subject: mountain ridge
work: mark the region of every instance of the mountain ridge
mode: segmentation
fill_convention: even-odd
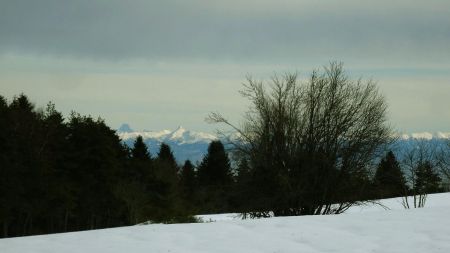
[[[136,131],[131,128],[129,124],[124,123],[117,130],[117,134],[122,141],[130,147],[132,147],[135,140],[138,136],[142,136],[150,152],[153,156],[158,153],[160,144],[164,142],[170,146],[178,163],[182,163],[188,159],[195,163],[201,161],[203,157],[207,152],[208,145],[211,141],[220,139],[216,135],[209,133],[188,130],[180,126],[174,130],[167,129],[158,131],[142,130],[144,131]],[[409,143],[415,140],[438,141],[443,141],[450,140],[450,132],[417,132],[419,133],[399,134],[394,135],[398,140],[401,149]]]
[[[174,130],[148,131],[150,130],[138,131],[122,131],[125,130],[131,129],[128,124],[123,124],[117,131],[119,138],[130,147],[132,147],[135,140],[138,136],[142,136],[145,144],[146,144],[150,152],[153,156],[159,152],[159,148],[162,142],[168,144],[171,148],[178,163],[182,163],[188,159],[195,163],[199,163],[207,152],[207,149],[211,141],[219,139],[214,135],[209,133],[192,131],[186,129],[180,126]],[[127,127],[121,127],[125,125]]]

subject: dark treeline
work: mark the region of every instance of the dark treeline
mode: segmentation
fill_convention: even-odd
[[[333,64],[323,75],[314,72],[306,86],[297,84],[296,75],[287,75],[282,78],[273,78],[272,92],[267,92],[261,83],[250,80],[243,94],[254,103],[242,128],[236,128],[218,114],[211,115],[210,120],[225,123],[235,128],[240,135],[232,145],[233,164],[221,141],[211,141],[206,155],[198,165],[187,160],[183,165],[177,164],[170,147],[163,143],[157,154],[150,154],[141,136],[137,138],[131,148],[122,143],[115,131],[106,125],[103,120],[73,113],[66,119],[50,104],[44,109],[36,109],[25,95],[20,95],[9,102],[0,95],[0,237],[9,237],[115,227],[150,222],[174,223],[179,222],[195,222],[194,214],[234,212],[244,213],[244,217],[253,217],[341,213],[353,205],[365,200],[414,195],[414,207],[424,206],[427,193],[442,192],[442,177],[448,170],[436,171],[439,166],[449,164],[444,158],[440,164],[427,155],[427,150],[414,148],[399,162],[393,152],[384,152],[392,134],[385,124],[385,103],[373,84],[352,83],[343,73],[341,65]]]
[[[210,144],[207,154],[201,163],[195,166],[188,160],[182,167],[178,165],[169,146],[162,142],[158,154],[150,154],[142,138],[138,137],[131,149],[122,143],[115,131],[108,127],[103,120],[73,113],[66,120],[51,102],[45,109],[37,109],[25,95],[19,95],[9,103],[0,95],[0,215],[1,237],[9,237],[104,228],[138,224],[144,222],[196,222],[192,214],[226,212],[233,210],[231,195],[234,180],[228,156],[221,141],[215,141]]]

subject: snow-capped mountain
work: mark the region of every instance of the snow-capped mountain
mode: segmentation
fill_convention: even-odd
[[[119,137],[123,140],[133,139],[134,140],[137,136],[141,136],[145,139],[153,139],[157,140],[161,142],[175,142],[180,145],[181,144],[188,144],[204,142],[208,143],[218,138],[216,136],[208,133],[200,132],[196,132],[187,130],[180,126],[174,131],[169,130],[155,131],[135,131],[130,128],[128,124],[124,124],[118,129],[118,133]]]
[[[123,124],[118,130],[117,132],[119,136],[125,143],[131,147],[134,141],[138,136],[142,136],[152,155],[154,156],[158,153],[160,144],[163,142],[170,145],[178,162],[181,164],[188,159],[195,163],[201,160],[206,153],[209,143],[214,140],[219,139],[215,135],[208,133],[191,131],[185,129],[181,126],[174,130],[148,131],[135,131],[127,124]],[[416,140],[422,140],[438,146],[441,145],[446,145],[450,139],[450,132],[438,132],[434,133],[426,132],[421,133],[403,134],[397,134],[398,140],[389,148],[399,154],[413,147]]]
[[[423,140],[442,139],[450,139],[450,132],[437,132],[433,133],[429,132],[419,132],[421,133],[404,134],[400,134],[398,135],[399,139],[404,140]]]
[[[180,126],[176,130],[148,131],[147,130],[141,131],[135,131],[127,124],[123,124],[118,130],[117,132],[119,136],[125,143],[131,147],[138,136],[142,136],[149,149],[150,153],[154,156],[158,153],[160,144],[164,142],[171,147],[176,158],[179,163],[183,163],[185,160],[189,159],[195,163],[201,160],[207,151],[207,148],[210,142],[217,139],[215,135],[207,133],[187,130]]]
[[[120,133],[131,133],[135,131],[130,127],[129,124],[122,124],[117,131]]]

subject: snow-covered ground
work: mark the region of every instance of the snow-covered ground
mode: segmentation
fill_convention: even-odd
[[[430,195],[425,208],[404,210],[400,199],[388,199],[380,202],[389,209],[376,205],[352,208],[348,213],[341,215],[291,217],[254,220],[239,220],[232,214],[201,216],[206,221],[217,221],[208,223],[165,225],[158,224],[92,231],[7,239],[0,239],[0,252],[4,253],[15,252],[19,253],[36,252],[48,253],[53,252],[113,253],[118,252],[136,253],[145,252],[180,252],[184,253],[195,252],[234,252],[238,253],[265,252],[366,252],[418,252],[423,253],[450,252],[450,193]]]

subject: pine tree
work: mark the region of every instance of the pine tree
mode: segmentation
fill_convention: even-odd
[[[396,158],[393,152],[389,151],[386,155],[381,161],[379,165],[375,174],[374,181],[375,193],[377,198],[387,198],[403,196],[408,190],[407,189],[406,181],[404,175]]]
[[[12,214],[13,210],[13,204],[12,200],[16,199],[14,195],[18,193],[13,191],[16,189],[13,186],[18,184],[19,182],[15,181],[13,176],[14,172],[11,167],[10,160],[11,152],[11,141],[8,137],[11,133],[10,121],[9,116],[9,110],[7,102],[4,97],[0,96],[0,129],[2,129],[0,132],[0,227],[1,225],[0,237],[8,237],[9,233],[10,221]]]
[[[43,147],[41,150],[41,161],[45,175],[43,182],[44,186],[44,193],[41,200],[45,206],[40,217],[45,217],[45,224],[40,224],[45,231],[53,233],[56,232],[67,231],[67,225],[68,217],[75,205],[74,201],[75,197],[72,193],[70,187],[70,178],[66,164],[66,160],[68,156],[67,148],[69,144],[67,140],[68,131],[64,122],[64,118],[60,112],[56,111],[54,103],[48,103],[43,118]]]
[[[77,114],[72,114],[68,124],[69,134],[69,157],[66,162],[70,172],[71,183],[76,197],[76,208],[74,211],[74,219],[69,221],[77,225],[74,230],[103,228],[113,226],[126,225],[123,219],[124,211],[122,206],[122,202],[115,192],[122,175],[124,174],[124,167],[127,156],[127,152],[114,130],[108,127],[102,119],[95,120],[90,117],[81,116]]]
[[[181,176],[180,181],[183,198],[184,198],[186,202],[193,202],[194,195],[197,188],[197,182],[196,173],[194,169],[194,167],[190,160],[186,160],[181,170]]]
[[[117,195],[127,204],[127,216],[130,224],[138,224],[152,219],[152,214],[151,210],[155,204],[152,201],[152,195],[156,194],[152,190],[154,186],[155,177],[153,171],[153,164],[150,153],[141,136],[138,136],[135,141],[130,153],[131,153],[126,174],[117,187]]]
[[[10,177],[13,184],[11,189],[7,190],[12,192],[15,197],[8,205],[11,205],[17,218],[16,223],[13,227],[16,230],[11,229],[11,233],[17,235],[29,235],[37,228],[34,225],[36,218],[40,216],[45,204],[42,200],[43,192],[43,173],[41,165],[41,161],[42,133],[42,114],[37,113],[34,106],[23,93],[13,99],[9,106],[11,132],[9,137],[12,141],[10,147]]]
[[[131,150],[131,155],[129,173],[134,181],[139,181],[144,184],[149,184],[149,181],[154,177],[153,172],[151,155],[148,149],[141,136],[138,136],[135,141]]]
[[[142,138],[137,138],[132,149],[125,147],[114,130],[108,127],[103,120],[73,113],[67,122],[51,102],[46,109],[36,109],[24,94],[12,99],[10,104],[0,95],[0,163],[0,237],[18,236],[102,228],[127,225],[149,220],[169,222],[184,221],[193,221],[188,209],[182,205],[179,188],[178,167],[170,147],[163,144],[157,158],[152,159]]]
[[[162,143],[160,147],[160,149],[157,158],[158,161],[165,163],[173,169],[176,169],[177,171],[178,167],[175,158],[171,149],[170,146],[164,143]]]
[[[442,180],[439,175],[434,169],[432,165],[429,161],[425,161],[424,163],[419,165],[416,170],[415,177],[416,177],[414,185],[414,191],[419,194],[423,194],[436,193],[441,191],[441,189],[440,184]]]
[[[232,176],[230,162],[227,154],[221,141],[212,141],[209,146],[207,153],[203,159],[199,167],[198,172],[199,180],[201,185],[206,186],[212,185],[216,186],[229,184],[232,180]]]
[[[149,152],[147,147],[143,140],[142,136],[138,136],[133,144],[132,155],[133,158],[138,160],[149,161],[151,158],[150,152]]]
[[[207,153],[203,159],[198,169],[198,175],[200,191],[198,202],[203,206],[203,212],[213,213],[228,211],[229,207],[230,191],[231,185],[233,181],[232,176],[230,162],[227,154],[222,143],[219,141],[212,141],[209,146]]]
[[[152,203],[155,203],[153,213],[156,221],[171,222],[178,217],[184,216],[186,211],[182,208],[182,204],[179,187],[178,166],[176,163],[173,153],[169,145],[162,143],[156,159],[155,160],[155,184],[153,190],[156,193]]]

